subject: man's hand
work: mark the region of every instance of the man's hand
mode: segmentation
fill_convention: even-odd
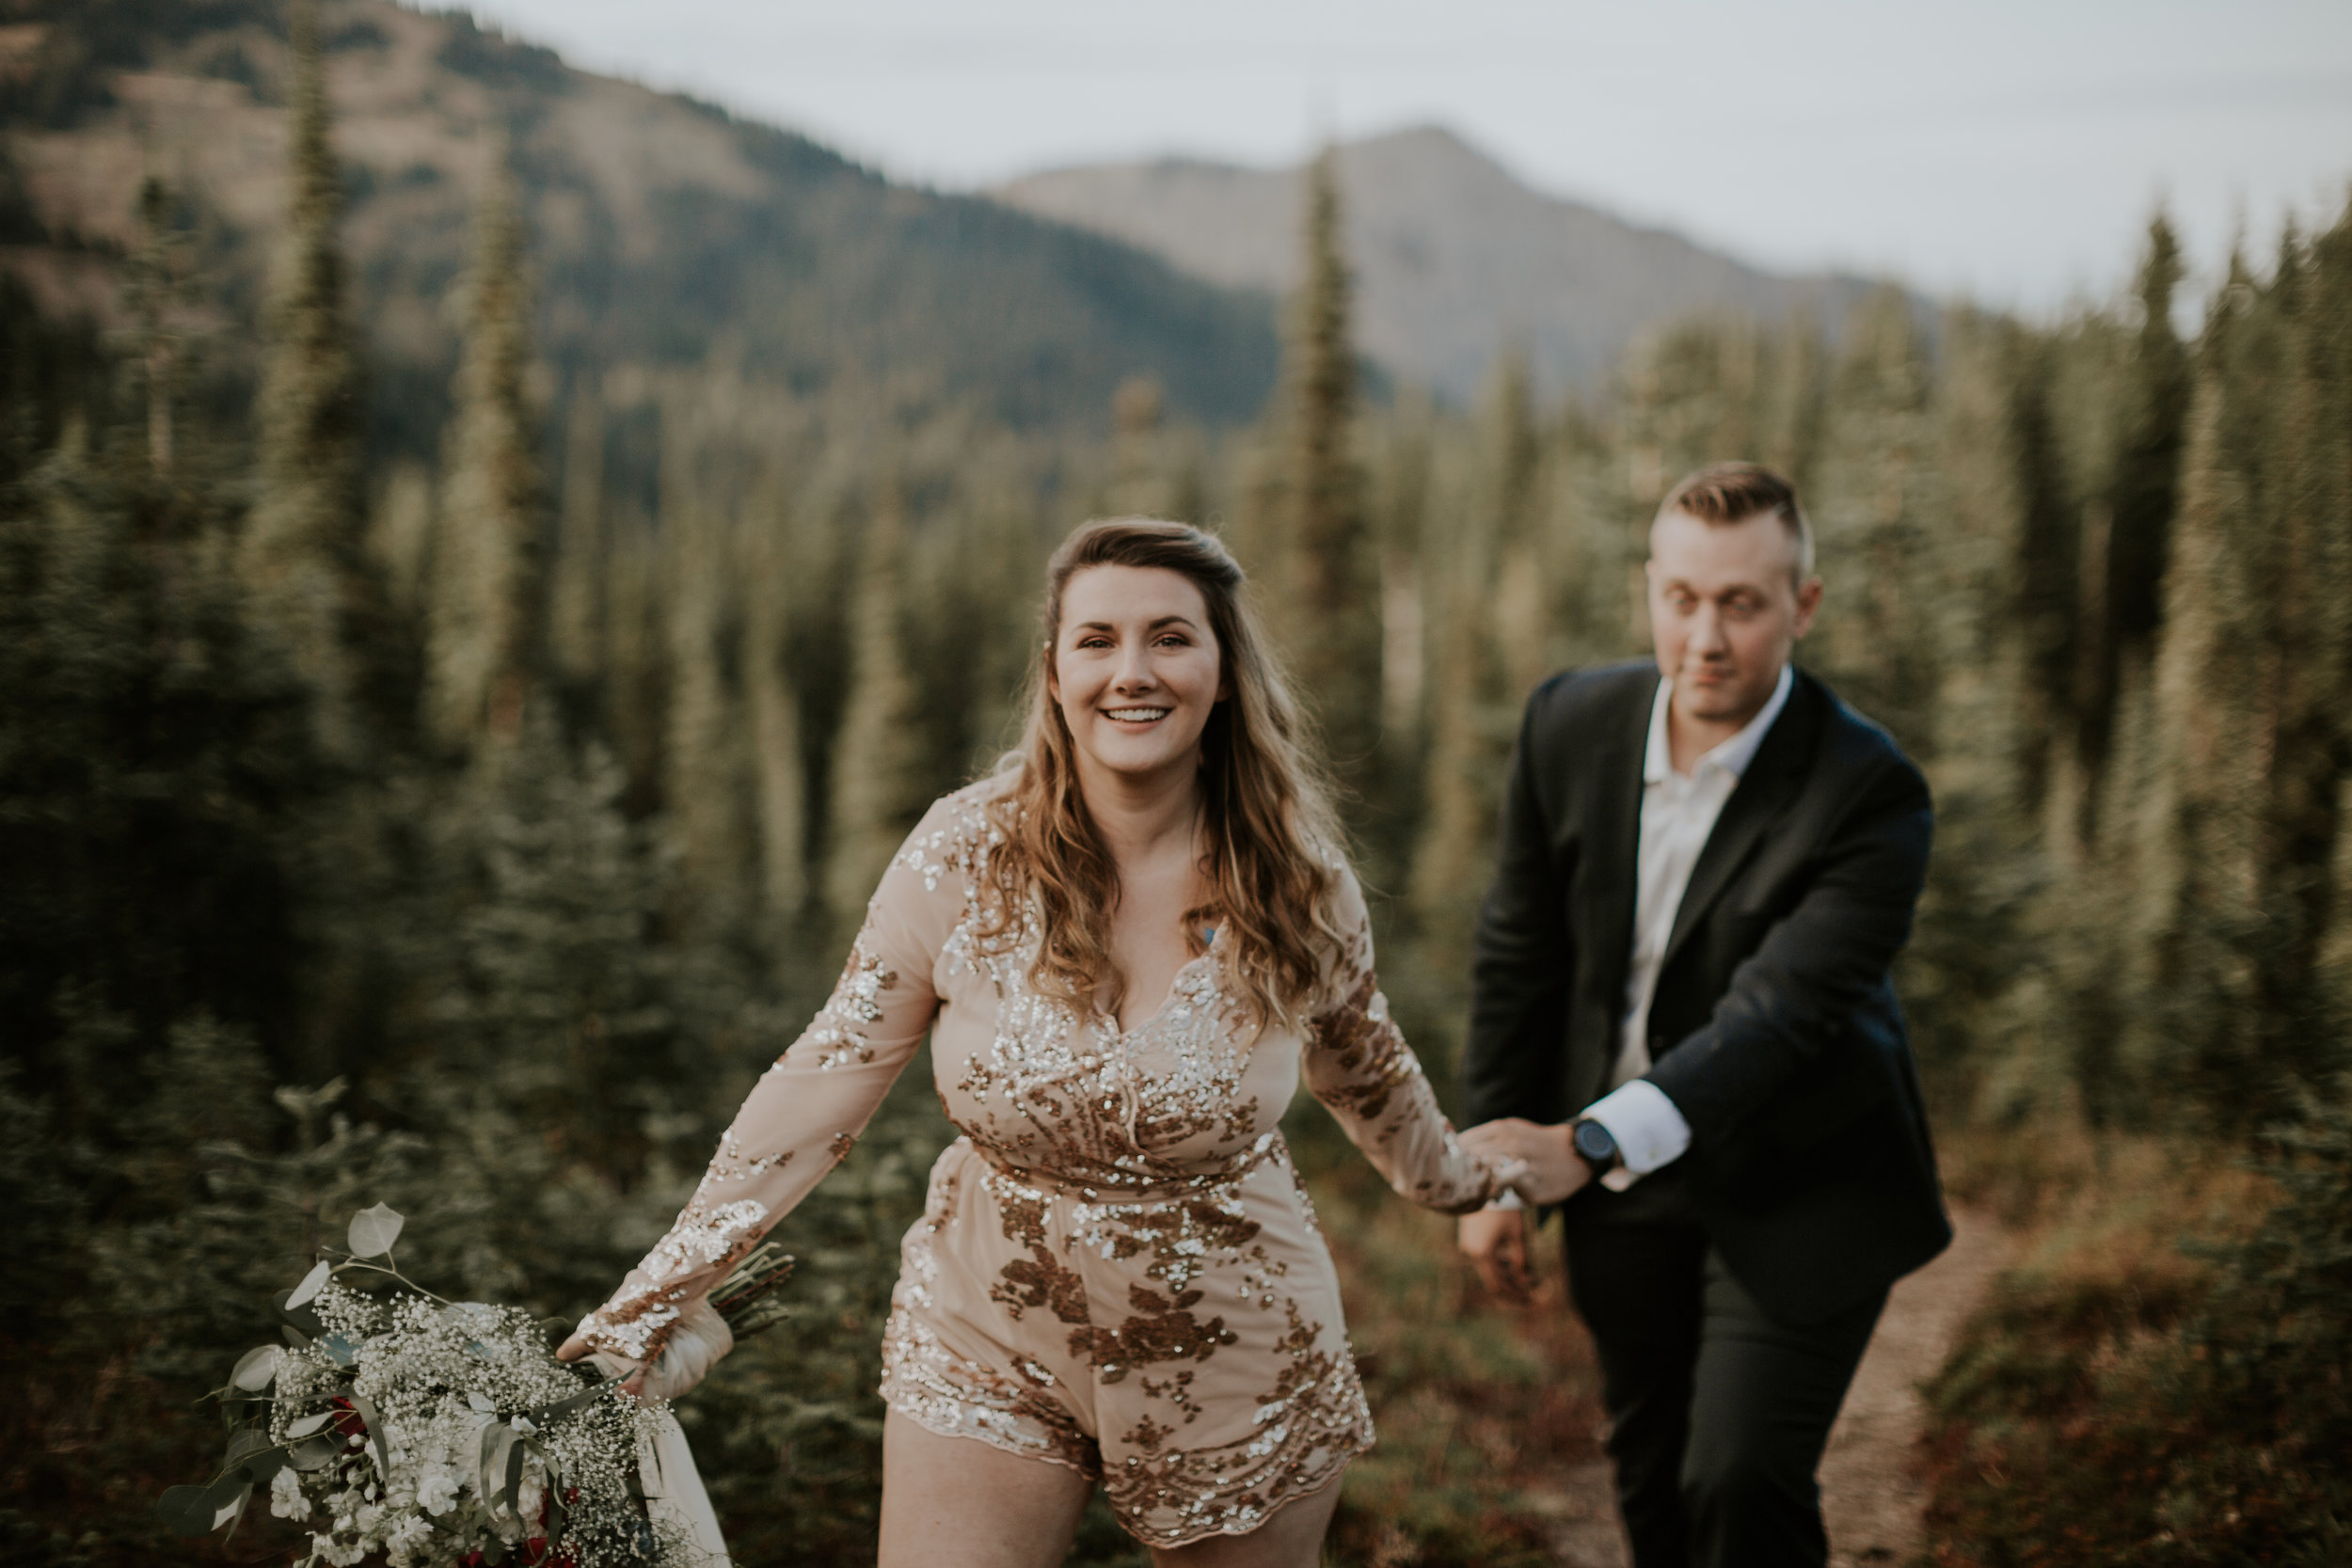
[[[1510,1183],[1525,1200],[1541,1205],[1564,1202],[1592,1180],[1592,1167],[1573,1149],[1571,1124],[1546,1126],[1517,1118],[1502,1118],[1469,1129],[1459,1135],[1465,1148],[1500,1165],[1516,1159],[1525,1167]]]
[[[1533,1276],[1530,1262],[1528,1213],[1523,1210],[1488,1209],[1466,1214],[1459,1218],[1457,1245],[1470,1259],[1485,1287],[1508,1303],[1525,1303],[1533,1292]]]

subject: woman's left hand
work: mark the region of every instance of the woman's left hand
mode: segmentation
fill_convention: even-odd
[[[1502,1118],[1468,1129],[1459,1135],[1465,1148],[1504,1168],[1516,1163],[1519,1168],[1509,1176],[1509,1185],[1530,1203],[1551,1204],[1566,1200],[1592,1180],[1591,1165],[1572,1149],[1570,1124],[1545,1126],[1518,1118]]]
[[[713,1366],[733,1348],[734,1335],[724,1320],[706,1298],[696,1300],[685,1307],[652,1364],[630,1361],[612,1352],[593,1349],[577,1331],[555,1352],[559,1360],[569,1361],[591,1356],[608,1375],[621,1379],[624,1391],[643,1401],[675,1400],[700,1383]]]

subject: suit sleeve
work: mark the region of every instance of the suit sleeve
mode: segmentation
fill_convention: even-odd
[[[1465,1125],[1513,1116],[1556,1120],[1566,1109],[1555,1104],[1574,958],[1565,916],[1565,887],[1541,792],[1538,721],[1549,686],[1531,697],[1509,767],[1502,807],[1496,876],[1480,911],[1473,953],[1471,1022],[1461,1065]]]
[[[1908,762],[1894,757],[1870,775],[1824,843],[1818,871],[1799,902],[1767,932],[1757,950],[1736,969],[1708,1022],[1664,1053],[1645,1077],[1669,1097],[1690,1124],[1696,1153],[1729,1136],[1845,1028],[1848,1021],[1884,983],[1892,960],[1907,941],[1926,870],[1933,822],[1926,782]]]

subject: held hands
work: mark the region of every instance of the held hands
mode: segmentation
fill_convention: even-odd
[[[1518,1118],[1502,1118],[1470,1128],[1458,1135],[1466,1149],[1492,1163],[1508,1188],[1528,1202],[1541,1204],[1563,1202],[1592,1180],[1591,1166],[1572,1149],[1570,1125],[1545,1126]],[[1458,1223],[1457,1246],[1471,1261],[1486,1287],[1507,1303],[1523,1304],[1531,1298],[1534,1285],[1529,1248],[1529,1212],[1524,1209],[1493,1208],[1464,1215]]]
[[[1497,1164],[1511,1188],[1529,1203],[1549,1204],[1565,1201],[1593,1180],[1592,1166],[1573,1150],[1571,1124],[1542,1125],[1518,1118],[1502,1118],[1470,1128],[1458,1135],[1465,1148]]]
[[[593,1350],[577,1331],[555,1352],[558,1359],[569,1362],[590,1356],[610,1375],[621,1376],[625,1391],[642,1400],[675,1400],[694,1387],[733,1346],[735,1338],[726,1322],[706,1299],[698,1299],[684,1309],[663,1348],[649,1366],[607,1351]]]

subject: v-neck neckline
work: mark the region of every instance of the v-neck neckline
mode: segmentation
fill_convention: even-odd
[[[1166,994],[1154,1009],[1136,1024],[1130,1027],[1120,1025],[1115,1013],[1101,1015],[1109,1026],[1108,1032],[1114,1040],[1131,1039],[1149,1029],[1174,1006],[1182,991],[1184,979],[1191,970],[1216,957],[1223,926],[1212,927],[1204,951],[1185,960],[1172,974]]]

